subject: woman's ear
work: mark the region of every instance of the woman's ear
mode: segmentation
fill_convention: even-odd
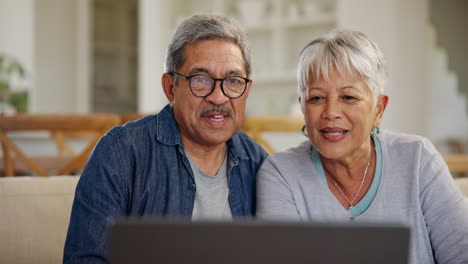
[[[174,94],[174,90],[175,86],[172,77],[172,75],[168,73],[164,73],[161,78],[161,83],[163,88],[164,94],[165,92],[166,97],[171,104],[172,105],[175,99]]]
[[[301,110],[304,115],[305,115],[305,101],[303,104],[303,100],[306,100],[304,99],[303,99],[303,95],[299,95],[298,98],[299,103],[300,107]]]
[[[376,105],[376,108],[374,122],[374,126],[379,126],[382,119],[383,115],[388,103],[389,98],[388,95],[383,94],[379,96],[378,101]]]

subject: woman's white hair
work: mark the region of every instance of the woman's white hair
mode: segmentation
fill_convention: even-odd
[[[337,30],[324,35],[314,40],[305,46],[300,55],[297,73],[298,88],[299,96],[307,88],[311,80],[318,80],[322,78],[326,81],[330,81],[330,73],[336,70],[341,77],[360,77],[367,85],[372,93],[375,106],[378,96],[384,93],[384,87],[387,76],[387,68],[385,60],[382,53],[375,43],[368,39],[365,34],[357,31],[349,30]]]

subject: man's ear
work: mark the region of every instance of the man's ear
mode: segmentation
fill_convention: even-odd
[[[247,85],[246,91],[245,91],[243,96],[248,97],[248,96],[250,92],[253,81],[254,80],[250,80],[248,84]]]
[[[163,88],[164,94],[165,92],[166,97],[171,104],[172,105],[173,104],[175,99],[174,94],[174,90],[175,86],[173,81],[172,78],[171,74],[167,73],[164,73],[161,78],[161,83]]]
[[[387,106],[389,98],[388,95],[383,94],[379,96],[378,101],[376,107],[376,109],[374,121],[374,126],[379,126],[383,116],[383,114]]]

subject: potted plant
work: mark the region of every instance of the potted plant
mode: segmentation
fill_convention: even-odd
[[[25,110],[26,104],[27,96],[26,92],[12,93],[12,89],[11,84],[13,79],[15,75],[20,78],[24,78],[26,76],[26,72],[24,68],[18,60],[13,57],[6,54],[0,53],[0,114],[7,114],[16,112],[15,108],[19,106],[19,110]],[[12,98],[14,103],[16,103],[16,107],[12,107]]]

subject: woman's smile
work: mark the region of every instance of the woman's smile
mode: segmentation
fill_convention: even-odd
[[[333,127],[325,127],[327,128],[320,129],[320,131],[324,139],[325,139],[328,141],[335,142],[340,141],[345,138],[349,130],[344,129],[340,128]]]

